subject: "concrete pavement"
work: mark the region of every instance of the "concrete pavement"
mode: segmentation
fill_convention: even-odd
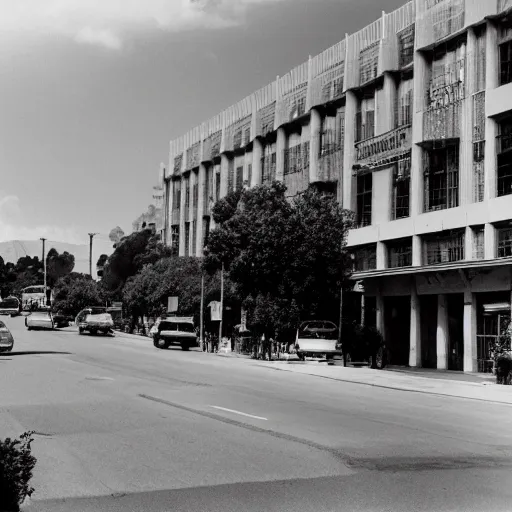
[[[28,510],[44,511],[133,510],[224,510],[330,510],[478,510],[511,510],[512,416],[507,405],[435,395],[405,392],[274,369],[275,364],[217,357],[197,351],[155,350],[149,338],[122,336],[108,337],[79,336],[70,328],[59,332],[25,331],[21,319],[6,319],[15,336],[15,352],[0,356],[0,382],[4,391],[0,399],[0,436],[17,435],[28,429],[36,430],[34,449],[38,459],[33,484],[36,490]]]

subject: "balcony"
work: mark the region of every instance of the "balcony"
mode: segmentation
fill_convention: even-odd
[[[369,168],[373,169],[390,165],[400,160],[411,150],[412,142],[412,129],[411,125],[405,125],[369,139],[359,142],[355,144],[356,152],[356,168]]]

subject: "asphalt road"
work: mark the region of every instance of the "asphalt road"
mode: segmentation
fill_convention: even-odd
[[[207,512],[254,511],[512,511],[512,406],[384,389],[273,370],[246,359],[225,358],[197,351],[183,352],[177,347],[164,351],[154,348],[149,338],[79,336],[74,328],[58,331],[26,331],[22,318],[5,318],[16,339],[13,353],[0,355],[0,437],[36,430],[34,448],[38,461],[32,483],[36,490],[26,510],[59,512],[118,511],[203,511]]]

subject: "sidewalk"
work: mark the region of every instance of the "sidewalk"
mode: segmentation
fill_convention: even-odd
[[[396,390],[486,401],[512,405],[512,386],[495,385],[494,376],[474,374],[465,374],[461,372],[445,372],[438,370],[403,368],[391,368],[387,370],[375,370],[364,367],[358,368],[328,365],[324,363],[289,361],[262,361],[252,360],[253,364],[280,370],[345,382]]]

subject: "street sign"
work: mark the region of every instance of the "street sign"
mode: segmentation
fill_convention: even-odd
[[[222,318],[221,311],[221,302],[217,301],[213,301],[207,306],[210,307],[211,317],[211,321],[221,321],[221,316]]]
[[[172,297],[168,297],[168,304],[167,311],[168,313],[172,313],[177,312],[178,308],[178,297],[174,296]]]

